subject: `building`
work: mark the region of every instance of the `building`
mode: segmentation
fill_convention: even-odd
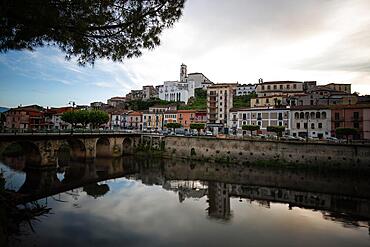
[[[160,99],[168,101],[174,101],[183,102],[187,103],[190,98],[195,96],[195,88],[206,88],[213,83],[205,76],[201,73],[193,73],[187,74],[187,65],[182,64],[180,68],[180,81],[165,81],[164,84],[158,87],[158,94]]]
[[[326,138],[331,136],[331,109],[327,106],[297,106],[291,108],[291,132],[290,130],[291,135],[296,136],[304,137]]]
[[[292,95],[297,94],[304,93],[304,84],[303,82],[295,81],[272,81],[268,82],[262,82],[256,85],[256,92],[259,98],[260,97],[268,96],[281,95]]]
[[[250,102],[250,107],[269,107],[286,106],[287,104],[287,96],[281,95],[272,95],[270,96],[263,96],[255,98],[252,98]]]
[[[326,85],[324,86],[331,89],[332,89],[336,91],[343,92],[347,94],[351,94],[351,84],[341,84],[335,83],[331,83]]]
[[[109,128],[113,130],[118,130],[125,129],[128,127],[128,123],[129,119],[128,120],[129,112],[126,110],[119,110],[115,109],[109,112],[110,119],[109,122]]]
[[[336,136],[335,130],[338,128],[353,128],[358,130],[358,134],[349,138],[358,139],[363,139],[370,140],[370,104],[357,104],[359,105],[336,106],[332,108],[331,115],[331,122],[332,136]]]
[[[164,122],[164,126],[168,123],[176,123],[177,121],[177,111],[175,110],[167,110],[169,111],[165,111],[163,115],[164,115],[163,118]]]
[[[153,86],[151,85],[147,85],[149,86],[143,86],[142,93],[142,99],[145,100],[149,100],[147,99],[158,97],[158,93],[157,89]]]
[[[16,108],[12,108],[5,113],[6,120],[5,124],[5,128],[11,129],[15,129],[26,130],[26,129],[37,130],[45,128],[44,108],[40,106],[36,105],[31,105],[29,106],[20,107]]]
[[[45,128],[50,129],[60,130],[71,129],[72,127],[72,125],[62,120],[62,117],[63,113],[74,110],[73,109],[73,107],[63,107],[59,108],[54,108],[46,109],[44,116],[45,116]]]
[[[220,132],[228,133],[228,126],[227,126],[229,114],[230,109],[233,107],[233,99],[235,91],[237,84],[215,84],[208,87],[207,90],[207,128],[215,134],[217,134]]]
[[[236,109],[232,109],[230,113],[230,119],[228,123],[229,127],[232,129],[232,133],[237,133],[242,134],[242,125],[259,125],[260,129],[259,133],[267,134],[267,126],[285,126],[286,130],[285,133],[288,134],[291,128],[290,110],[286,108],[270,108],[264,107],[266,108],[256,108]]]
[[[152,111],[148,110],[150,111],[143,111],[143,130],[152,130],[159,131],[163,129],[164,124],[164,120],[163,115],[164,117],[164,112],[160,112],[158,111],[156,112]]]
[[[178,110],[177,113],[177,117],[178,123],[180,123],[185,130],[185,131],[189,131],[190,129],[190,124],[194,122],[195,122],[195,117],[196,111],[194,110]]]
[[[128,129],[142,130],[143,126],[142,117],[143,114],[142,113],[137,111],[133,111],[133,112],[128,113],[128,117],[127,126]]]
[[[113,97],[107,100],[107,104],[110,106],[115,107],[124,106],[126,101],[127,101],[126,97],[120,97],[116,96],[118,97]]]
[[[195,117],[194,122],[197,123],[202,123],[206,124],[207,122],[207,111],[205,110],[196,110],[195,115]]]
[[[252,93],[255,93],[256,91],[256,85],[254,84],[238,84],[236,88],[236,96],[239,96],[248,95]]]

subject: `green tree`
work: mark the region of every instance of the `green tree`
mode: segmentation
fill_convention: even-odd
[[[358,134],[358,130],[354,128],[337,128],[335,131],[337,136],[345,136],[347,141],[347,144],[349,140],[349,136],[352,136]]]
[[[77,123],[82,125],[84,129],[85,127],[86,129],[86,126],[91,122],[90,119],[90,111],[86,110],[81,110],[77,111],[74,111],[75,116],[76,120]]]
[[[165,126],[170,129],[173,129],[174,133],[176,128],[180,128],[183,126],[179,123],[167,123]]]
[[[260,126],[258,125],[243,125],[242,128],[242,130],[245,130],[250,131],[252,137],[253,134],[253,131],[256,131],[260,129]]]
[[[278,137],[281,137],[283,132],[285,131],[285,126],[267,126],[267,130],[268,132],[272,132],[276,133]]]
[[[115,61],[122,61],[127,58],[140,56],[143,49],[152,49],[160,44],[160,35],[164,29],[172,26],[181,17],[185,0],[109,0],[99,1],[91,0],[75,1],[53,0],[5,0],[1,2],[0,15],[0,52],[11,50],[32,49],[46,45],[57,46],[66,54],[66,58],[77,57],[79,64],[83,65],[87,63],[93,64],[96,58],[106,58]]]
[[[190,125],[190,129],[196,129],[198,133],[199,136],[200,129],[201,130],[205,128],[205,124],[203,123],[191,123]]]
[[[103,124],[107,123],[109,121],[109,117],[108,113],[98,110],[94,110],[89,112],[89,117],[88,117],[90,124],[91,122],[91,127],[94,129],[98,127]]]
[[[67,111],[69,112],[64,112],[61,117],[61,118],[63,121],[68,123],[72,125],[72,127],[76,127],[77,121],[77,119],[75,111]]]

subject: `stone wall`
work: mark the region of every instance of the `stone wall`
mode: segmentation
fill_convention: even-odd
[[[197,138],[191,137],[175,137],[170,136],[163,138],[165,145],[164,156],[174,158],[182,158],[198,160],[205,160],[215,162],[235,163],[244,164],[283,165],[343,169],[351,169],[353,168],[370,170],[370,145],[325,144],[321,143],[287,142],[252,140],[237,140],[221,139],[202,137]]]

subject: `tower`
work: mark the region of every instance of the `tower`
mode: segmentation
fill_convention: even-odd
[[[180,82],[186,82],[187,74],[187,66],[185,64],[181,64],[180,73]]]

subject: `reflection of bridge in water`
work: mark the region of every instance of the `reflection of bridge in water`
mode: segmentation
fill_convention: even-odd
[[[18,192],[20,196],[19,202],[23,203],[43,198],[64,192],[110,179],[124,177],[131,179],[139,180],[148,185],[159,185],[166,189],[178,193],[180,202],[190,198],[201,198],[207,195],[209,204],[208,215],[212,218],[227,220],[232,217],[230,198],[245,198],[251,201],[255,201],[269,208],[270,202],[286,203],[291,207],[299,207],[323,211],[324,217],[355,225],[360,221],[370,221],[370,185],[366,176],[344,174],[322,173],[307,171],[270,169],[266,168],[256,168],[234,165],[230,167],[221,164],[199,163],[190,163],[186,161],[172,160],[145,160],[134,157],[126,157],[122,159],[99,159],[91,163],[77,163],[65,168],[64,178],[59,181],[56,170],[27,170],[25,182]]]

